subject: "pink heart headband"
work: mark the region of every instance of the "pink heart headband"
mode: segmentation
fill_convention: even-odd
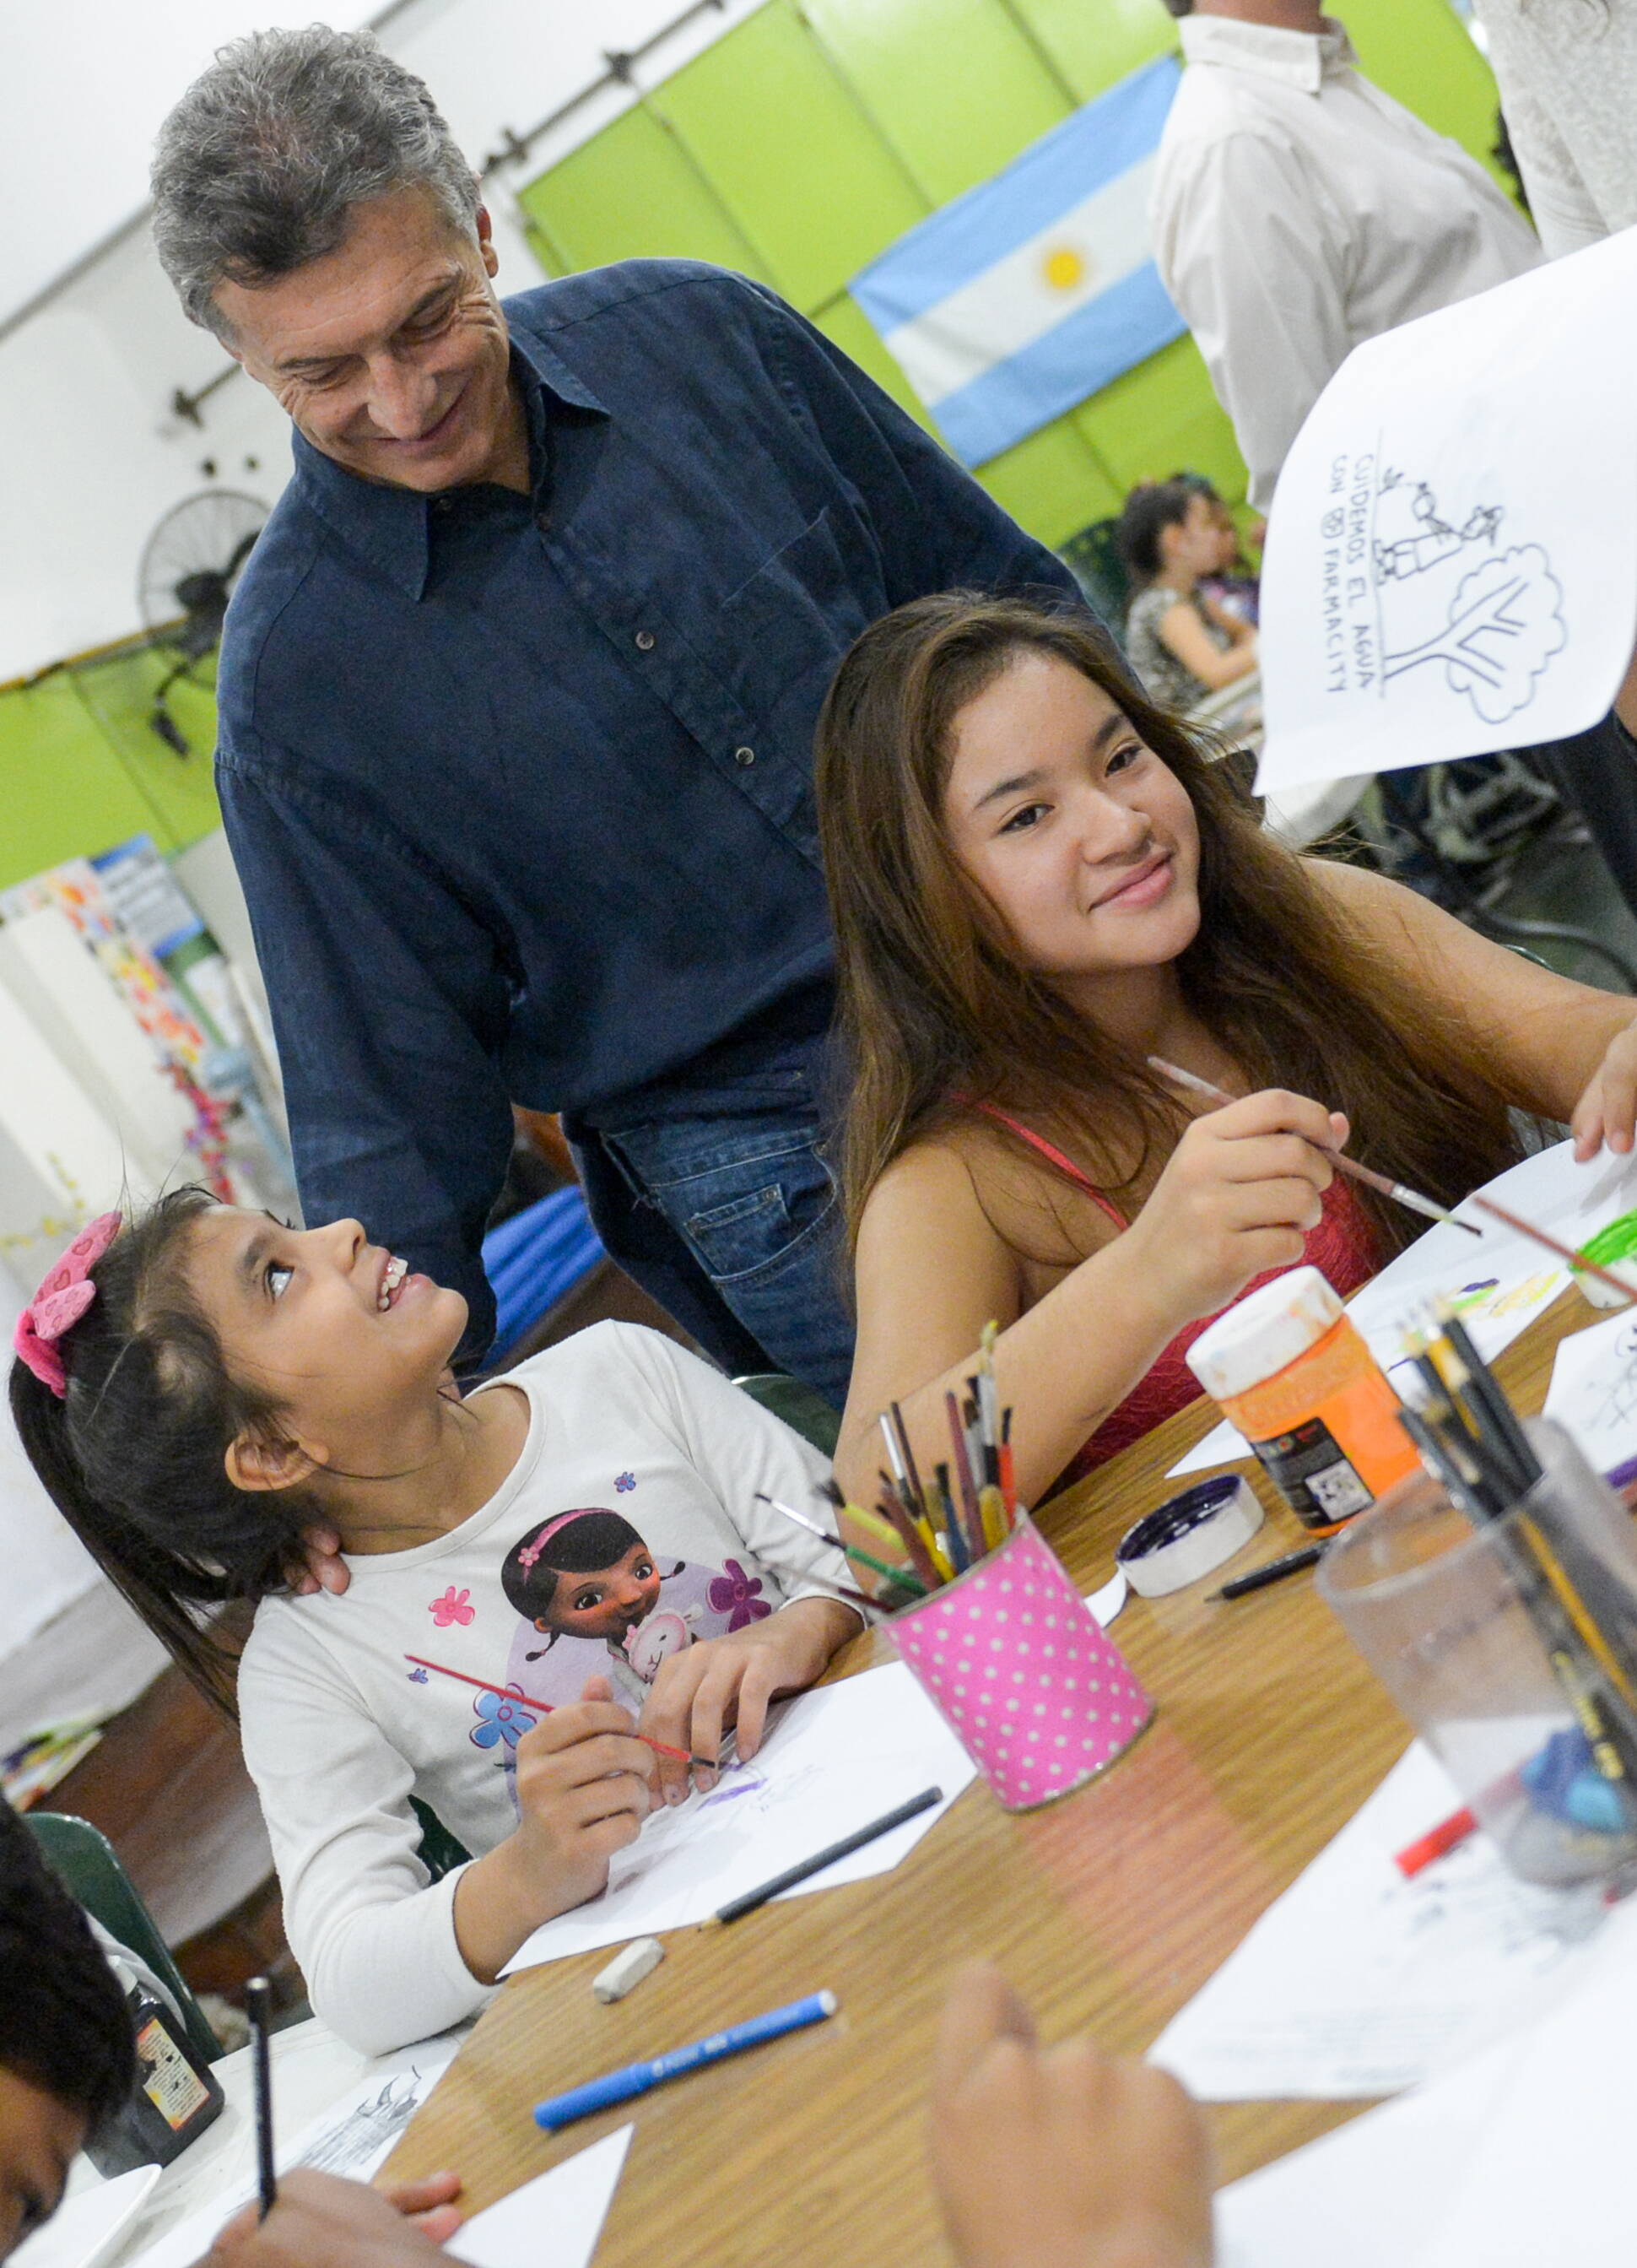
[[[57,1344],[93,1303],[97,1292],[88,1272],[106,1252],[122,1226],[122,1216],[115,1211],[99,1216],[84,1228],[45,1277],[33,1300],[18,1321],[13,1336],[14,1351],[35,1376],[60,1399],[66,1398],[67,1376]]]

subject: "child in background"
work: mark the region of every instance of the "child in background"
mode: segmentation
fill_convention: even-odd
[[[1165,482],[1141,485],[1129,494],[1119,524],[1118,546],[1136,593],[1127,612],[1126,645],[1133,666],[1153,700],[1183,711],[1252,674],[1259,666],[1258,639],[1252,623],[1220,606],[1206,591],[1206,581],[1222,571],[1224,548],[1220,501],[1193,476],[1177,476]]]
[[[18,1322],[11,1404],[30,1459],[62,1512],[147,1622],[213,1695],[231,1706],[231,1663],[197,1618],[198,1607],[240,1595],[260,1602],[236,1681],[245,1753],[265,1810],[281,1880],[288,1937],[320,2015],[370,2054],[444,2029],[475,2010],[503,1964],[536,1926],[603,1889],[613,1854],[634,1841],[653,1801],[686,1800],[690,1771],[645,1740],[714,1759],[730,1724],[743,1756],[757,1749],[769,1699],[811,1685],[862,1620],[835,1593],[845,1562],[756,1499],[810,1500],[826,1468],[794,1433],[695,1358],[640,1327],[607,1323],[581,1333],[461,1400],[448,1367],[466,1322],[466,1302],[373,1245],[351,1221],[300,1233],[184,1189],[128,1226],[111,1214],[81,1233]],[[542,1695],[518,1654],[544,1643],[506,1593],[503,1568],[532,1548],[542,1574],[554,1535],[611,1499],[633,1515],[602,1515],[633,1539],[611,1572],[606,1534],[592,1536],[599,1574],[635,1588],[613,1619],[634,1630],[655,1574],[684,1562],[702,1584],[701,1611],[643,1653],[627,1683],[643,1701],[638,1723],[610,1697],[609,1629],[562,1643],[583,1661],[564,1707],[531,1710]],[[338,1531],[349,1580],[344,1593],[290,1595],[285,1575],[313,1525]],[[433,1885],[418,1858],[418,1796],[476,1858]],[[496,1696],[414,1665],[414,1654],[511,1690]]]
[[[1230,512],[1214,486],[1203,475],[1184,471],[1171,477],[1204,499],[1217,537],[1215,564],[1200,579],[1199,595],[1225,614],[1257,627],[1259,622],[1259,581],[1244,556],[1240,534]],[[1249,532],[1250,541],[1259,549],[1265,541],[1266,522],[1259,517],[1252,522]]]

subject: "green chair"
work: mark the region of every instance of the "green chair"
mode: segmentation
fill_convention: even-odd
[[[732,1382],[764,1407],[771,1410],[828,1459],[833,1455],[841,1427],[841,1415],[814,1389],[789,1375],[774,1373],[752,1374],[738,1378]]]
[[[471,1855],[427,1803],[411,1795],[410,1805],[422,1828],[422,1838],[417,1853],[435,1882],[471,1859]]]
[[[26,1822],[50,1869],[84,1911],[135,1955],[165,1984],[179,2008],[190,2046],[205,2063],[219,2059],[224,2052],[111,1844],[97,1828],[77,1816],[33,1810],[24,1815]]]

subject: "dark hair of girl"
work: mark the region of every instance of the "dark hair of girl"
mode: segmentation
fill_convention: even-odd
[[[503,1565],[501,1580],[505,1596],[519,1615],[532,1622],[545,1618],[554,1598],[559,1573],[584,1574],[612,1566],[644,1540],[623,1516],[598,1507],[573,1514],[526,1565],[522,1557],[540,1529],[533,1528],[511,1548]]]
[[[224,1462],[229,1446],[239,1434],[279,1440],[278,1405],[271,1395],[230,1378],[214,1332],[189,1293],[185,1263],[195,1221],[217,1202],[205,1189],[186,1186],[167,1193],[145,1215],[123,1227],[90,1272],[98,1297],[60,1344],[68,1380],[61,1400],[19,1359],[12,1364],[10,1405],[27,1456],[60,1513],[131,1605],[209,1698],[232,1716],[235,1650],[213,1633],[203,1611],[234,1599],[254,1601],[281,1588],[312,1509],[296,1489],[249,1495],[233,1485]]]
[[[1200,929],[1176,964],[1186,1005],[1227,1049],[1253,1088],[1278,1086],[1320,1098],[1352,1120],[1351,1155],[1450,1204],[1516,1159],[1518,1146],[1479,1038],[1458,1016],[1410,991],[1371,952],[1302,859],[1269,833],[1230,770],[1122,674],[1092,618],[957,592],[919,600],[877,621],[854,643],[829,690],[817,728],[816,792],[826,878],[837,939],[840,1010],[850,1080],[841,1190],[851,1239],[881,1173],[917,1139],[972,1120],[974,1104],[993,1101],[1051,1131],[1112,1195],[1139,1184],[1156,1145],[1170,1149],[1189,1116],[1139,1055],[1101,1031],[1024,961],[1000,911],[965,873],[950,846],[942,813],[958,712],[1023,654],[1052,655],[1101,688],[1180,782],[1193,806],[1200,833]],[[1395,1205],[1358,1189],[1384,1251],[1397,1250],[1417,1231]]]
[[[1180,475],[1162,482],[1141,484],[1128,494],[1116,529],[1116,545],[1133,583],[1141,585],[1154,580],[1164,565],[1159,540],[1165,527],[1185,524],[1193,498],[1207,491],[1197,480]]]

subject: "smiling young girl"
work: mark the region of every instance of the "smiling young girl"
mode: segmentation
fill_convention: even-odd
[[[869,1501],[879,1458],[877,1414],[898,1399],[923,1466],[947,1452],[943,1397],[972,1371],[983,1323],[997,1317],[1000,1399],[1014,1405],[1017,1482],[1028,1501],[1110,1454],[1198,1393],[1182,1354],[1204,1322],[1263,1276],[1309,1259],[1347,1294],[1420,1231],[1416,1219],[1330,1171],[1332,1145],[1451,1204],[1516,1158],[1509,1106],[1574,1123],[1580,1155],[1631,1148],[1637,1082],[1632,1002],[1567,982],[1478,937],[1413,894],[1361,869],[1294,855],[1268,833],[1235,780],[1120,673],[1090,622],[958,593],[914,601],[867,630],[841,665],[819,723],[817,789],[851,1076],[842,1187],[855,1256],[858,1340],[837,1478]],[[1153,1055],[1244,1098],[1205,1116],[1147,1066]]]
[[[110,1214],[78,1237],[19,1322],[11,1402],[27,1453],[60,1509],[138,1610],[209,1690],[230,1699],[233,1666],[197,1618],[199,1606],[240,1596],[260,1602],[236,1678],[244,1746],[275,1845],[289,1939],[319,2012],[355,2046],[376,2053],[466,2016],[532,1928],[598,1891],[655,1800],[686,1799],[689,1768],[647,1742],[713,1759],[730,1724],[745,1756],[758,1747],[770,1697],[810,1685],[861,1622],[832,1587],[847,1580],[843,1559],[758,1503],[758,1494],[809,1500],[825,1464],[779,1421],[668,1339],[629,1325],[601,1324],[547,1351],[462,1401],[448,1372],[466,1306],[342,1222],[301,1233],[181,1189],[132,1226]],[[285,1577],[314,1527],[339,1535],[347,1587],[293,1595]],[[430,1884],[411,1796],[427,1802],[475,1859]],[[636,1720],[610,1696],[611,1669],[641,1712]]]

